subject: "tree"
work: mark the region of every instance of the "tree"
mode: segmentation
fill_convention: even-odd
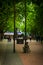
[[[42,30],[43,22],[42,21],[43,21],[43,14],[42,14],[43,13],[43,1],[40,0],[26,0],[26,6],[27,8],[26,8],[26,30],[27,32],[34,32],[35,33],[35,32],[40,32],[42,34],[43,33],[43,29]],[[3,31],[4,32],[8,30],[8,31],[13,31],[14,30],[13,22],[10,21],[13,21],[13,18],[14,18],[14,0],[10,0],[8,1],[8,0],[1,0],[0,4],[1,3],[0,9],[1,8],[1,11],[0,14],[1,14],[1,17],[0,17],[0,31]],[[17,27],[22,30],[21,31],[24,31],[25,24],[24,23],[25,20],[24,19],[25,19],[25,14],[24,11],[25,9],[24,9],[24,2],[25,0],[21,0],[21,1],[19,0],[18,1],[16,0],[15,6],[16,6],[16,27]],[[11,26],[12,26],[12,29],[11,29]],[[22,24],[21,26],[20,24]],[[11,24],[10,23],[11,22]],[[2,24],[2,23],[4,23]],[[40,4],[40,5],[39,4]],[[12,16],[13,16],[13,17]],[[23,21],[24,20],[24,21]],[[12,25],[11,25],[12,24]],[[20,27],[19,27],[20,26]],[[36,29],[36,30],[35,29]]]
[[[13,4],[12,0],[7,1],[9,0],[1,0],[0,3],[1,4],[0,9],[1,9],[0,12],[0,35],[2,35],[4,31],[5,32],[7,30],[7,26],[8,22],[7,22],[9,18],[12,13],[12,8]],[[0,38],[1,38],[1,37],[0,36]]]

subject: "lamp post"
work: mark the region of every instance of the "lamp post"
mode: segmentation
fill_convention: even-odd
[[[24,0],[25,11],[24,15],[25,13],[25,44],[23,48],[24,52],[25,53],[31,52],[30,51],[29,46],[27,41],[26,43],[27,38],[26,33],[26,0]]]
[[[15,25],[16,13],[15,4],[15,0],[14,1],[14,39],[13,37],[14,41],[13,50],[14,53],[15,51]]]
[[[24,2],[25,10],[25,14],[24,12],[25,16],[25,46],[26,44],[26,0]]]

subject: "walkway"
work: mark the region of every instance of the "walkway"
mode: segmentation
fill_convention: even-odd
[[[41,45],[38,41],[38,43],[34,40],[31,41],[31,43],[28,39],[27,41],[29,42],[29,46],[31,51],[30,53],[23,53],[23,48],[24,44],[15,44],[16,48],[16,53],[13,53],[13,41],[11,42],[6,41],[8,40],[2,40],[4,41],[0,42],[0,65],[43,65],[43,44]]]

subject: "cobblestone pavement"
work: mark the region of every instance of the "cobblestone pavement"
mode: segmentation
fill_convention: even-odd
[[[32,40],[31,43],[28,39],[27,42],[28,40],[28,44],[30,48],[31,52],[29,53],[23,53],[23,48],[24,44],[15,44],[15,47],[16,51],[17,52],[13,53],[13,41],[9,42],[6,40],[2,40],[4,41],[0,42],[0,65],[43,65],[43,44],[40,43],[35,41],[36,40]]]

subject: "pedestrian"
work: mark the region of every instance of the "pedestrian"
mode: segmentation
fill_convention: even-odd
[[[29,36],[30,42],[32,38],[32,37],[33,36]]]

